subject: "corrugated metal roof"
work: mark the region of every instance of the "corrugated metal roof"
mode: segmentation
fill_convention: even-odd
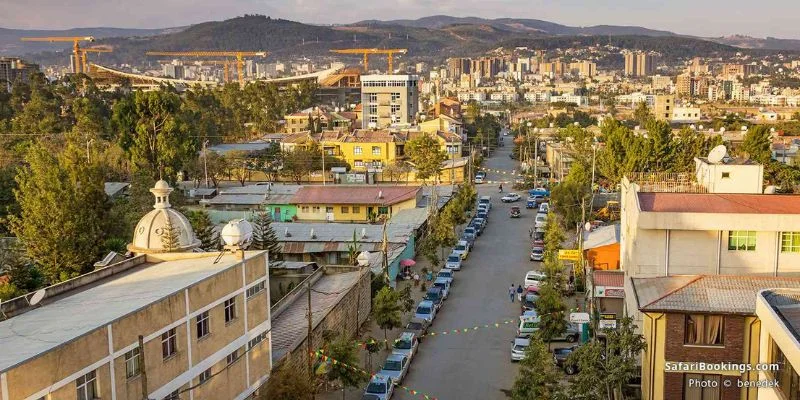
[[[592,279],[594,286],[619,287],[624,287],[624,271],[619,271],[597,270],[592,272]]]
[[[316,223],[308,222],[298,223],[274,222],[272,225],[280,242],[332,242],[351,243],[355,232],[356,240],[360,243],[381,243],[383,225],[335,223]],[[413,232],[414,228],[405,224],[396,224],[389,222],[387,226],[387,240],[391,243],[406,243]],[[315,238],[310,237],[313,229]]]
[[[638,193],[641,210],[647,212],[713,213],[746,214],[800,214],[800,195],[752,194],[722,194],[700,193]]]
[[[619,243],[620,239],[620,224],[612,224],[614,225],[602,226],[597,228],[587,234],[584,240],[583,250],[587,250],[609,245]]]
[[[663,312],[687,312],[729,314],[755,315],[756,299],[759,291],[771,288],[800,288],[800,278],[718,275],[695,275],[693,276],[677,276],[650,278],[633,278],[632,282],[639,306],[640,311]]]
[[[415,198],[420,190],[419,186],[367,186],[338,185],[334,186],[306,186],[300,189],[296,194],[293,202],[296,204],[362,204],[391,205]]]
[[[248,194],[221,194],[209,199],[205,199],[201,201],[203,204],[218,205],[232,204],[237,205],[259,205],[265,203],[266,195]]]

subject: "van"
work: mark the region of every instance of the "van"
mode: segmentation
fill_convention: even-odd
[[[490,210],[491,208],[491,196],[481,196],[479,199],[478,205],[485,204],[487,205]]]
[[[540,317],[538,316],[534,317],[526,316],[519,316],[519,322],[517,332],[517,337],[529,337],[539,329]]]

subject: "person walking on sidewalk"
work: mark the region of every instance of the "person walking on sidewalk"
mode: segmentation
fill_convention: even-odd
[[[516,287],[517,300],[521,302],[522,300],[523,289],[521,285],[518,285],[517,289]]]
[[[510,284],[509,291],[510,300],[513,304],[514,301],[515,293],[515,288],[513,284],[511,286]]]

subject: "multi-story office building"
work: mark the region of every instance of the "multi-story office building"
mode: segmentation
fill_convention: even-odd
[[[362,75],[361,80],[362,128],[383,128],[395,124],[410,124],[414,122],[418,111],[418,75]]]
[[[0,57],[0,90],[4,90],[10,92],[13,85],[16,81],[25,82],[29,80],[30,75],[39,71],[39,66],[36,64],[28,63],[21,59],[8,57]]]
[[[667,90],[673,85],[672,78],[669,76],[657,75],[652,76],[652,81],[651,86],[653,90]]]
[[[266,252],[234,249],[220,257],[219,252],[197,252],[198,242],[186,217],[170,207],[168,199],[171,189],[165,181],[159,181],[151,191],[157,197],[154,209],[139,221],[129,248],[133,257],[45,289],[43,298],[38,305],[29,306],[28,296],[10,300],[1,306],[7,320],[0,322],[1,345],[0,358],[0,400],[33,399],[109,399],[113,400],[154,399],[246,399],[266,381],[271,369],[271,348],[268,261]],[[178,230],[177,241],[165,248],[161,238],[169,223]]]

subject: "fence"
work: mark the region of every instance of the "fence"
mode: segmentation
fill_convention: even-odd
[[[634,172],[627,175],[628,179],[639,186],[639,192],[659,192],[702,193],[707,193],[707,189],[698,183],[695,178],[694,174],[690,173],[645,172]]]

